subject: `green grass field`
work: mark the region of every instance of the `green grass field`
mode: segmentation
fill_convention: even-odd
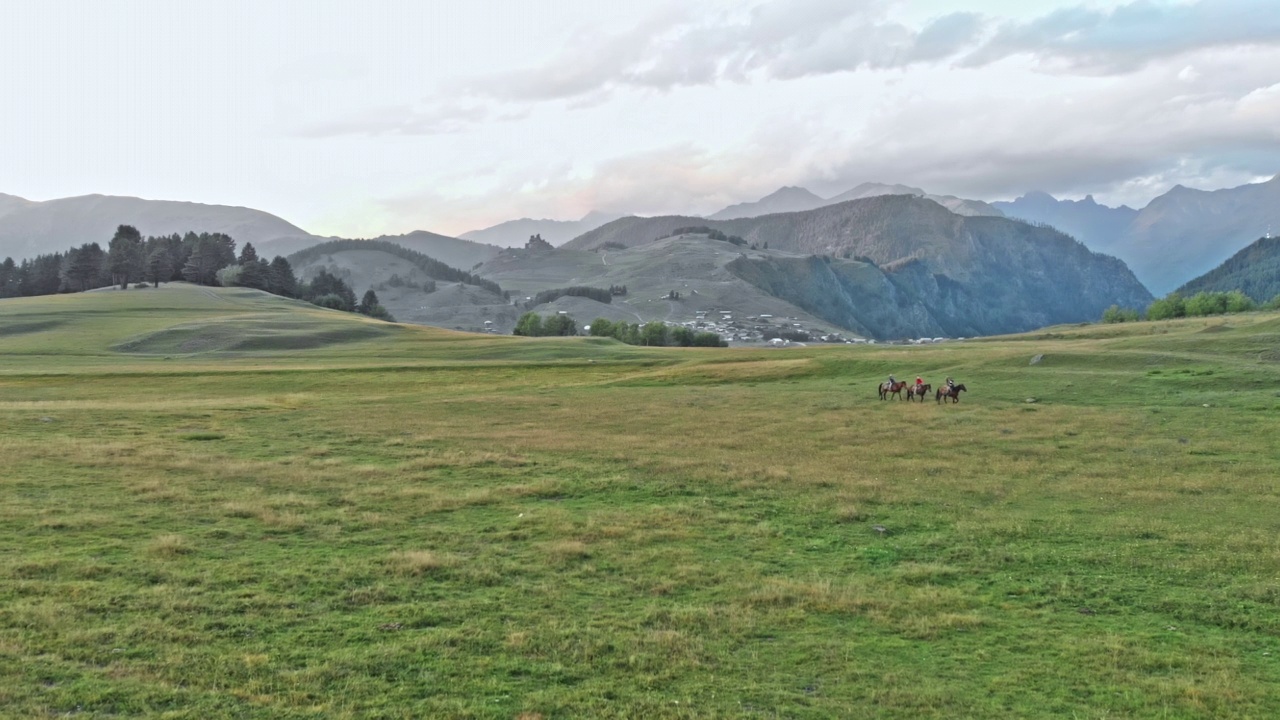
[[[1276,718],[1280,705],[1280,314],[1252,314],[1207,320],[1059,328],[1021,336],[933,346],[736,350],[645,349],[602,340],[490,337],[379,323],[247,291],[182,286],[0,301],[0,716],[341,718],[862,717]],[[875,384],[890,372],[935,382],[951,374],[970,389],[957,406],[877,401]]]

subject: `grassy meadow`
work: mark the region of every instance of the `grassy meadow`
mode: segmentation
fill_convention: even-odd
[[[863,717],[1276,718],[1280,705],[1280,313],[1046,330],[1021,336],[920,347],[821,347],[779,350],[647,349],[606,340],[492,337],[381,323],[244,290],[180,286],[0,301],[0,717],[346,718]],[[890,372],[935,383],[951,374],[970,389],[956,406],[877,401],[875,384]]]

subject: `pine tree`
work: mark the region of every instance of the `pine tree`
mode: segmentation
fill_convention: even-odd
[[[239,265],[240,271],[236,285],[262,290],[267,289],[268,271],[263,262],[259,261],[252,252],[251,245],[246,245],[247,252],[241,255],[242,260]],[[252,256],[246,259],[246,255]]]
[[[277,256],[270,262],[270,273],[268,279],[268,291],[278,295],[289,297],[294,297],[298,294],[297,281],[292,268],[287,259],[281,256]]]
[[[108,253],[110,270],[113,284],[120,284],[121,289],[126,289],[130,279],[142,276],[142,237],[140,233],[135,227],[127,225],[120,225],[110,242]]]
[[[172,275],[171,256],[168,247],[155,247],[148,257],[146,273],[146,277],[158,288],[163,281],[169,280]]]
[[[106,255],[97,243],[87,243],[78,248],[68,251],[62,263],[61,278],[68,290],[75,291],[85,291],[97,286],[102,274]]]

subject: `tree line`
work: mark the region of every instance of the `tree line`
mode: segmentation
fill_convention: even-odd
[[[578,334],[578,326],[572,317],[566,314],[551,315],[544,319],[536,312],[526,312],[519,318],[513,331],[514,335],[530,337],[551,336],[572,336]]]
[[[727,343],[718,334],[711,332],[698,332],[683,326],[670,326],[657,320],[642,324],[610,321],[604,318],[596,318],[589,326],[589,335],[596,337],[609,337],[631,345],[669,347],[727,347]],[[556,314],[544,318],[535,312],[526,312],[518,319],[513,334],[527,337],[550,336],[572,336],[578,334],[578,327],[575,320],[568,314]]]
[[[538,292],[531,300],[526,303],[527,308],[551,302],[564,296],[579,297],[584,297],[604,303],[611,304],[613,296],[617,294],[625,294],[625,286],[620,293],[613,291],[618,286],[614,286],[608,289],[586,286],[573,286],[571,287],[551,289]]]
[[[747,245],[747,241],[740,236],[728,235],[720,230],[705,226],[689,227],[679,228],[668,234],[656,239],[659,240],[680,235],[695,234],[701,234],[706,235],[711,239],[723,241],[739,246],[743,246]],[[767,249],[767,242],[765,246]]]
[[[237,262],[234,239],[222,233],[189,233],[144,238],[135,227],[120,225],[104,250],[98,242],[89,242],[66,251],[39,255],[18,264],[8,257],[0,265],[0,297],[33,296],[82,291],[115,285],[125,288],[130,282],[155,284],[183,280],[206,285],[215,284],[217,270]],[[277,258],[279,263],[288,263],[282,258]]]
[[[0,298],[78,292],[117,285],[124,290],[132,283],[139,287],[160,286],[165,282],[184,281],[207,286],[247,287],[286,297],[301,299],[323,306],[391,320],[390,314],[381,306],[371,289],[358,304],[351,288],[342,280],[323,271],[310,282],[298,282],[290,262],[280,255],[269,261],[259,257],[252,243],[246,243],[237,256],[235,239],[223,233],[193,233],[143,237],[135,227],[120,224],[105,250],[96,242],[85,243],[64,253],[58,252],[38,256],[18,264],[9,257],[0,263]]]
[[[727,343],[717,333],[693,330],[684,326],[671,326],[659,321],[651,321],[643,324],[620,321],[615,322],[602,318],[596,318],[590,325],[589,335],[597,337],[610,337],[631,345],[685,347],[727,347]]]
[[[1144,312],[1130,308],[1122,308],[1115,304],[1105,310],[1102,317],[1104,323],[1136,322],[1142,320],[1162,320],[1186,317],[1197,317],[1246,312],[1258,309],[1280,310],[1280,294],[1265,304],[1261,305],[1239,290],[1227,292],[1202,291],[1185,299],[1180,292],[1174,292],[1150,304]]]

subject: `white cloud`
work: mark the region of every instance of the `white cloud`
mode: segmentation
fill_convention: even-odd
[[[556,59],[539,67],[482,78],[465,86],[469,92],[513,101],[541,101],[571,98],[625,87],[658,90],[758,79],[791,79],[863,69],[899,68],[949,57],[976,40],[985,22],[975,13],[959,12],[943,16],[917,28],[888,19],[886,3],[867,0],[770,0],[744,11],[696,15],[687,10],[664,12],[626,33],[609,36],[581,35]]]
[[[1190,2],[1157,2],[1153,0],[1137,0],[1105,11],[1081,5],[1062,8],[1030,21],[1010,21],[999,24],[995,34],[966,56],[961,63],[975,68],[1017,55],[1029,56],[1046,69],[1093,74],[1113,74],[1133,72],[1156,60],[1204,49],[1249,46],[1280,46],[1280,18],[1274,0],[1197,0]]]

